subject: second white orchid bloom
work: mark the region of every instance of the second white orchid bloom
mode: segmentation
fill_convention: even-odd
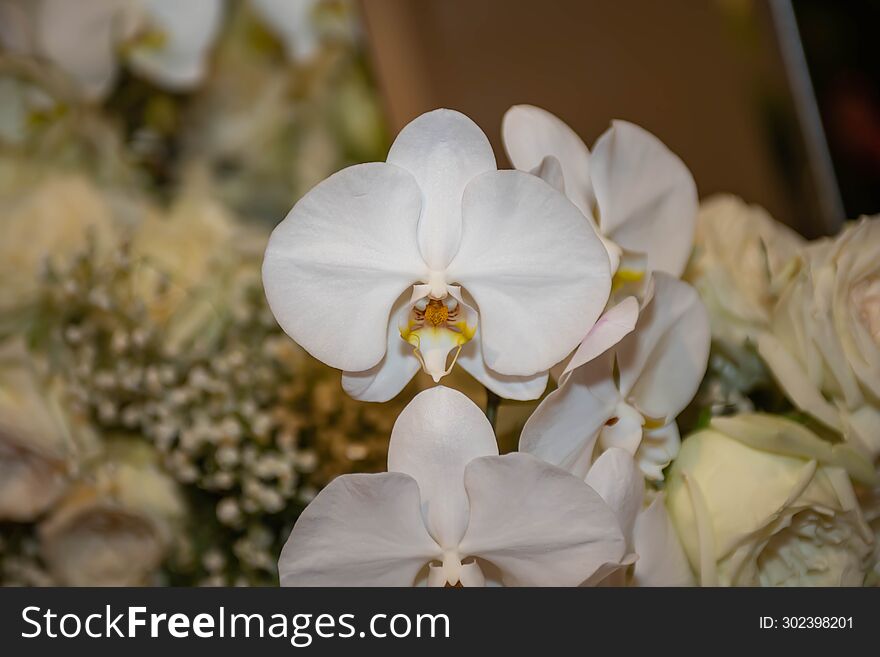
[[[663,469],[676,454],[680,441],[675,418],[694,397],[707,367],[710,342],[708,315],[695,290],[689,285],[666,274],[659,273],[654,276],[655,289],[652,299],[639,316],[635,329],[613,348],[585,364],[571,363],[561,376],[559,388],[546,397],[531,416],[522,431],[519,448],[563,467],[579,476],[587,474],[597,452],[617,446],[635,455],[645,476],[661,480]]]
[[[519,171],[498,171],[488,138],[468,117],[452,110],[437,110],[418,117],[401,131],[391,148],[386,162],[354,165],[334,174],[307,193],[272,233],[265,255],[262,274],[269,303],[281,327],[313,356],[345,372],[342,383],[349,394],[361,400],[384,401],[396,396],[421,367],[438,382],[456,361],[487,387],[506,399],[536,399],[544,390],[549,368],[563,359],[584,338],[604,307],[610,291],[609,262],[604,247],[572,202],[539,178]]]
[[[479,408],[459,392],[440,386],[421,392],[399,415],[390,438],[387,473],[342,475],[329,484],[301,514],[278,560],[282,586],[481,586],[487,583],[527,586],[575,586],[600,574],[607,564],[619,564],[627,552],[619,517],[630,517],[630,497],[616,492],[620,487],[613,476],[602,481],[608,501],[587,484],[563,470],[527,454],[499,455],[491,426]]]
[[[511,161],[517,169],[535,173],[561,189],[593,224],[603,238],[616,273],[615,285],[639,282],[646,272],[658,271],[681,277],[693,247],[698,207],[698,198],[693,177],[683,162],[652,134],[629,122],[617,121],[596,140],[592,153],[578,135],[559,118],[547,111],[530,105],[518,105],[508,110],[504,117],[502,131],[505,147]]]

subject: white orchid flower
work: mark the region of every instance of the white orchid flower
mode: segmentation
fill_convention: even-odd
[[[583,365],[572,362],[560,378],[560,387],[544,399],[523,427],[519,448],[582,477],[589,471],[595,452],[619,446],[636,457],[645,476],[662,480],[662,470],[676,454],[680,441],[675,418],[694,397],[707,367],[710,339],[708,316],[695,290],[687,284],[663,273],[654,275],[655,290],[651,301],[639,316],[635,329],[613,348]]]
[[[504,398],[535,399],[545,390],[548,369],[563,359],[585,336],[605,306],[610,288],[609,262],[603,246],[573,204],[541,179],[523,172],[497,170],[492,150],[484,133],[467,117],[452,110],[437,110],[418,117],[399,133],[385,162],[354,165],[331,176],[307,193],[274,230],[265,253],[263,280],[269,304],[281,327],[313,356],[345,372],[342,383],[349,394],[361,400],[384,401],[394,397],[418,371],[419,365],[438,382],[457,360],[475,378]]]
[[[0,0],[0,23],[15,25],[14,29],[0,30],[0,40],[6,48],[17,53],[45,58],[70,75],[86,100],[99,100],[107,95],[115,81],[121,59],[125,61],[133,70],[161,86],[177,91],[191,88],[203,78],[208,50],[219,29],[224,5],[223,0],[87,0],[78,3],[65,0]]]
[[[695,582],[686,555],[668,515],[662,494],[657,494],[649,505],[645,506],[646,493],[643,475],[629,451],[613,446],[601,454],[587,472],[585,480],[615,512],[626,542],[626,556],[618,562],[604,563],[586,583],[619,586],[692,586]]]
[[[399,415],[390,438],[387,473],[342,475],[329,484],[303,512],[292,531],[278,562],[283,586],[407,586],[426,582],[429,586],[481,586],[487,581],[511,585],[578,586],[605,563],[616,563],[624,557],[625,543],[615,512],[592,488],[563,470],[524,453],[499,456],[493,431],[483,413],[462,393],[440,386],[421,392]]]
[[[516,169],[534,172],[562,190],[591,222],[601,235],[608,249],[616,284],[633,283],[644,277],[645,271],[661,271],[680,278],[685,268],[693,245],[698,207],[698,198],[693,177],[683,162],[652,134],[629,122],[617,120],[595,143],[592,153],[577,134],[559,118],[543,109],[528,105],[518,105],[509,109],[503,118],[502,131],[505,150]]]

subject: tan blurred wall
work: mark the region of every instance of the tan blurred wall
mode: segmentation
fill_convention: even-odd
[[[803,195],[787,185],[774,158],[755,95],[761,87],[785,94],[784,73],[774,51],[773,36],[762,7],[747,0],[470,0],[364,0],[363,6],[376,71],[385,96],[393,132],[420,113],[441,106],[459,109],[473,118],[488,134],[500,156],[500,119],[511,104],[528,103],[543,106],[564,118],[591,144],[613,118],[624,118],[648,128],[684,159],[695,175],[701,196],[725,190],[766,206],[779,219],[804,229],[806,224]]]

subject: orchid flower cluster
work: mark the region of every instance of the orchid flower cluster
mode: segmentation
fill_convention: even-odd
[[[393,399],[421,369],[437,384],[458,365],[501,399],[540,399],[553,378],[556,388],[542,400],[523,429],[518,452],[500,456],[491,422],[464,394],[440,385],[423,391],[401,412],[390,435],[387,473],[342,475],[327,486],[301,515],[280,557],[279,568],[283,585],[427,585],[431,586],[628,584],[685,585],[693,580],[661,495],[650,490],[677,453],[680,441],[675,418],[694,396],[706,370],[710,343],[709,318],[695,290],[680,279],[692,249],[698,206],[695,183],[685,164],[654,136],[633,124],[616,120],[590,150],[564,122],[540,108],[517,105],[505,114],[502,133],[514,170],[499,170],[490,144],[480,127],[459,112],[441,109],[419,116],[400,132],[384,161],[345,168],[317,185],[299,201],[271,235],[263,261],[263,282],[269,304],[283,330],[313,356],[342,372],[342,387],[355,399],[376,403]]]

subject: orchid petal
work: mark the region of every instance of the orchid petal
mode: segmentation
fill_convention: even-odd
[[[622,340],[616,350],[620,375],[620,389],[623,396],[649,418],[668,422],[684,409],[696,393],[707,367],[710,342],[710,333],[708,315],[695,290],[689,285],[666,274],[656,273],[654,277],[655,292],[652,301],[641,314],[635,331]]]
[[[677,455],[681,445],[681,440],[677,423],[673,420],[665,426],[654,429],[645,429],[636,456],[637,461],[646,478],[656,481],[663,481],[663,471]]]
[[[484,587],[486,584],[486,579],[479,565],[476,561],[461,564],[460,581],[463,587],[469,588],[474,587]]]
[[[205,75],[206,61],[209,48],[219,32],[224,6],[222,0],[188,0],[184,3],[177,0],[143,0],[143,7],[153,27],[159,30],[165,39],[161,46],[137,45],[129,52],[128,62],[133,69],[158,83],[175,90],[187,90],[198,84]]]
[[[639,301],[634,297],[627,297],[621,302],[604,312],[579,346],[563,371],[562,378],[574,369],[581,366],[597,357],[616,344],[634,329],[639,315]]]
[[[529,376],[545,371],[568,355],[584,337],[602,312],[610,292],[610,274],[607,253],[595,233],[571,203],[539,178],[519,171],[497,171],[480,175],[466,187],[462,204],[463,220],[461,246],[447,273],[450,280],[460,283],[476,301],[480,315],[483,355],[487,367],[501,374]]]
[[[461,564],[458,573],[460,586],[467,588],[476,587],[482,587],[486,585],[486,579],[479,565],[475,560],[470,562]],[[431,588],[438,588],[445,587],[448,583],[447,573],[444,567],[438,564],[430,564],[427,581],[427,586]]]
[[[609,354],[571,372],[563,384],[542,401],[529,418],[522,430],[519,443],[519,450],[534,455],[552,464],[557,465],[582,478],[589,470],[596,442],[606,422],[614,416],[619,398],[611,376],[611,355]]]
[[[628,404],[620,403],[615,410],[612,418],[607,421],[601,431],[599,441],[600,449],[605,450],[619,447],[634,456],[642,442],[645,420],[640,412]]]
[[[634,570],[632,582],[634,586],[651,587],[667,586],[686,587],[695,586],[695,579],[680,541],[670,518],[667,512],[663,495],[659,493],[650,506],[637,516],[633,533],[635,549],[639,557]]]
[[[559,192],[564,194],[565,190],[564,175],[559,160],[552,156],[547,156],[542,159],[539,165],[530,170],[529,173],[538,177],[546,182]]]
[[[625,550],[625,542],[614,513],[598,494],[580,480],[561,469],[527,454],[515,453],[504,456],[488,456],[470,461],[465,471],[465,483],[471,508],[470,521],[460,547],[461,554],[483,558],[498,568],[506,585],[537,586],[575,586],[585,580],[604,563],[619,561]]]
[[[406,473],[418,482],[426,525],[433,538],[445,549],[456,547],[468,524],[468,501],[464,486],[464,470],[468,462],[477,457],[497,454],[498,450],[492,428],[482,411],[462,393],[440,386],[424,391],[415,397],[400,414],[392,431],[388,453],[388,471]]]
[[[609,129],[596,141],[591,158],[591,177],[599,210],[599,224],[602,232],[624,248],[647,254],[649,270],[666,272],[677,277],[683,273],[693,245],[698,207],[698,197],[693,177],[683,162],[652,134],[633,124],[623,121],[614,121]]]
[[[387,347],[383,359],[371,369],[360,372],[343,372],[342,383],[344,391],[353,398],[361,401],[378,402],[385,402],[397,396],[420,369],[420,363],[414,355],[412,346],[403,340],[398,327],[406,322],[410,310],[409,295],[405,292],[398,300],[391,314],[387,334]]]
[[[585,482],[596,491],[615,513],[626,538],[631,547],[631,538],[637,515],[641,509],[645,491],[644,479],[631,454],[624,450],[616,448],[611,448],[601,454],[590,469],[585,478]]]
[[[299,201],[271,235],[263,264],[263,282],[270,307],[284,331],[311,354],[332,367],[355,372],[369,370],[381,360],[386,351],[388,320],[393,305],[402,292],[424,275],[425,268],[417,248],[416,232],[421,193],[412,176],[397,167],[382,163],[367,163],[346,168],[317,185]]]
[[[440,291],[445,294],[443,301],[427,299],[432,290],[432,285],[419,284],[414,286],[410,303],[415,305],[421,302],[425,304],[432,303],[444,305],[447,313],[437,326],[423,317],[419,319],[414,312],[399,324],[399,334],[411,346],[423,369],[437,384],[445,376],[450,373],[462,349],[474,336],[478,327],[478,315],[472,306],[464,301],[460,287],[447,285]],[[427,305],[423,305],[423,312],[427,309]]]
[[[515,376],[499,374],[489,369],[486,365],[482,353],[480,329],[479,325],[474,336],[462,349],[457,361],[459,365],[480,383],[503,399],[523,401],[537,399],[542,395],[547,386],[548,378],[548,373],[544,372],[531,376]]]
[[[284,547],[279,560],[281,586],[411,586],[426,563],[440,556],[440,549],[427,533],[419,508],[419,487],[412,477],[398,473],[351,474],[338,477],[322,490],[301,514]]]
[[[552,156],[559,162],[563,175],[566,194],[587,218],[592,218],[593,194],[590,181],[590,151],[579,136],[563,121],[546,110],[530,105],[516,105],[507,110],[502,121],[502,135],[506,152],[514,167],[522,171],[531,171],[540,166],[546,156]]]
[[[425,261],[431,269],[438,271],[445,269],[456,253],[461,238],[462,226],[462,195],[469,182],[478,175],[496,169],[494,154],[486,136],[472,120],[458,112],[445,108],[422,114],[401,130],[388,153],[387,161],[410,172],[421,189],[423,199],[418,226],[418,244]]]
[[[43,0],[38,11],[36,42],[41,53],[76,80],[84,96],[89,100],[96,100],[107,94],[115,79],[117,73],[115,32],[119,6],[119,0],[95,0],[83,3],[73,3],[68,0]]]

